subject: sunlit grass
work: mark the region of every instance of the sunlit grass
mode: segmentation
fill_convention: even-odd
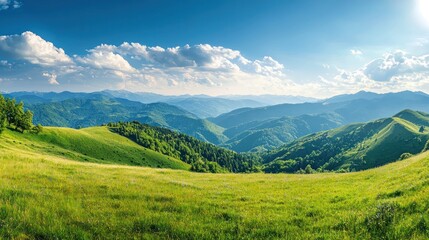
[[[401,239],[424,239],[428,237],[429,203],[429,153],[424,154],[379,168],[362,172],[343,174],[288,175],[250,174],[202,174],[185,171],[78,162],[68,156],[55,151],[47,152],[41,151],[50,144],[35,138],[9,132],[0,138],[0,236],[6,238],[71,239],[153,238],[210,239],[271,239],[275,238],[290,239],[370,239],[386,237]],[[386,220],[386,225],[374,224]],[[88,132],[94,136],[98,132]]]

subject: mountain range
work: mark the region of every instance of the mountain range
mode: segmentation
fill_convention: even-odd
[[[166,96],[150,93],[134,93],[123,91],[103,91],[92,93],[79,93],[65,92],[59,93],[17,92],[4,95],[25,102],[27,107],[34,112],[34,122],[46,125],[78,128],[104,124],[119,121],[136,121],[156,126],[161,126],[184,133],[202,140],[240,152],[261,152],[267,150],[272,150],[306,135],[343,126],[347,124],[370,121],[391,116],[406,108],[425,112],[429,112],[429,95],[424,93],[407,91],[395,93],[380,94],[362,91],[355,94],[340,95],[327,99],[314,102],[298,103],[287,103],[261,107],[264,103],[258,102],[262,96],[236,96],[214,97],[203,95]],[[208,117],[220,114],[216,117]]]

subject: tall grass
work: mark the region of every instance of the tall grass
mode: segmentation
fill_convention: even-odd
[[[427,239],[429,214],[429,154],[427,153],[375,169],[362,172],[343,174],[288,175],[252,174],[200,174],[186,171],[79,162],[61,151],[46,151],[51,142],[10,132],[0,137],[0,234],[1,238],[33,239],[228,239]]]

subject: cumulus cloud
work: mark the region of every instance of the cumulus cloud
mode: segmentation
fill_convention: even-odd
[[[99,69],[105,69],[115,71],[130,72],[128,73],[136,72],[136,69],[131,66],[128,61],[124,59],[121,55],[115,53],[110,50],[107,45],[102,45],[89,51],[89,54],[84,57],[76,57],[77,60],[82,63]]]
[[[428,72],[429,68],[429,55],[417,56],[412,56],[408,55],[403,51],[398,50],[392,53],[388,53],[382,58],[376,59],[366,65],[362,70],[365,75],[372,80],[379,81],[383,82],[392,80],[392,78],[405,75],[412,73],[417,73]]]
[[[351,49],[350,52],[352,55],[357,56],[361,55],[364,53],[360,50],[356,49]]]
[[[89,50],[86,56],[75,56],[76,62],[87,66],[95,78],[110,78],[103,73],[94,69],[110,71],[111,75],[124,80],[118,83],[119,88],[128,88],[132,86],[137,89],[148,88],[154,89],[159,88],[174,87],[176,91],[180,88],[184,91],[189,92],[205,89],[207,94],[212,88],[228,87],[234,89],[248,91],[249,87],[260,86],[277,85],[277,90],[282,89],[287,81],[284,72],[284,66],[271,57],[266,57],[252,61],[244,57],[239,51],[219,46],[212,46],[207,44],[193,45],[195,46],[186,45],[182,47],[163,48],[158,46],[151,47],[136,43],[129,43],[125,42],[119,46],[103,44]]]
[[[67,55],[65,53],[63,49],[55,47],[51,42],[46,41],[39,36],[31,32],[25,32],[20,35],[14,35],[0,36],[0,54],[4,56],[8,56],[11,58],[21,60],[25,60],[33,64],[45,66],[54,66],[68,64],[72,64],[71,58]]]
[[[8,0],[0,0],[0,11],[2,10],[6,10],[12,8],[14,9],[19,8],[22,6],[22,3],[18,1],[14,0],[16,1]]]
[[[186,45],[183,47],[163,48],[158,46],[150,47],[136,43],[128,43],[126,42],[118,47],[113,46],[109,46],[110,49],[115,50],[121,54],[130,56],[136,59],[142,60],[148,63],[154,64],[155,66],[172,67],[204,67],[210,69],[214,69],[235,70],[239,69],[238,63],[243,63],[249,61],[242,57],[239,51],[234,50],[222,47],[207,45],[209,44],[203,44],[192,46]]]
[[[386,92],[408,90],[420,91],[423,90],[429,90],[429,55],[414,56],[400,50],[388,53],[380,58],[374,59],[357,70],[351,71],[337,68],[337,74],[330,79],[324,77],[320,78],[321,88],[330,89],[335,94],[347,92],[355,92],[359,90],[363,90],[381,92]]]
[[[152,47],[147,46],[136,43],[130,43],[126,42],[118,46],[103,44],[89,51],[101,51],[107,53],[115,54],[127,58],[132,61],[143,67],[162,68],[191,68],[198,69],[202,71],[238,71],[249,72],[266,75],[278,76],[282,74],[284,66],[272,58],[267,56],[260,60],[251,61],[242,56],[239,51],[219,46],[212,46],[208,44],[201,44],[192,46],[186,45],[182,47],[163,48],[158,46]]]
[[[253,63],[254,69],[256,73],[259,73],[268,76],[282,76],[283,74],[284,66],[272,58],[268,56],[266,56],[261,60],[255,60]]]
[[[57,75],[54,73],[49,73],[45,72],[41,75],[48,78],[48,83],[52,85],[59,85],[59,82],[57,80]]]

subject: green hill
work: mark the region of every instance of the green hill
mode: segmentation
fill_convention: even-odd
[[[426,149],[426,144],[429,139],[429,132],[423,126],[429,126],[429,116],[424,113],[409,110],[405,110],[390,118],[378,120],[373,122],[350,125],[331,130],[310,135],[302,138],[269,153],[264,156],[264,161],[268,166],[265,171],[272,172],[294,172],[304,168],[308,165],[315,169],[324,170],[337,170],[342,169],[348,171],[361,170],[380,166],[403,158],[402,154],[416,154],[421,152]]]
[[[51,148],[49,134],[63,129],[46,128],[44,135],[36,136],[6,131],[0,138],[0,238],[9,239],[427,239],[429,235],[429,207],[427,199],[429,191],[429,152],[405,160],[367,171],[343,174],[279,175],[263,174],[203,174],[184,171],[77,162],[85,157],[64,154],[61,145],[69,145],[66,140]],[[66,135],[82,136],[82,149],[97,145],[85,137],[93,131],[100,131],[106,134],[103,138],[109,139],[119,135],[111,134],[104,128],[82,130],[70,130]],[[100,153],[107,158],[113,152],[101,153],[109,150],[100,148]],[[123,149],[136,147],[131,141]],[[116,145],[111,151],[122,148]]]
[[[107,127],[95,127],[82,129],[78,130],[66,128],[44,127],[43,131],[37,135],[31,134],[23,134],[13,131],[7,130],[0,135],[0,148],[7,149],[18,147],[31,152],[36,152],[39,154],[49,156],[57,156],[77,161],[88,162],[137,166],[144,166],[151,167],[181,169],[185,170],[191,168],[188,164],[176,159],[145,148],[127,139],[109,131]]]
[[[87,94],[80,98],[72,98],[58,101],[32,104],[31,99],[25,104],[34,114],[34,123],[46,126],[53,126],[77,128],[95,126],[112,122],[125,121],[138,121],[152,125],[164,127],[182,132],[202,140],[217,144],[224,142],[227,138],[222,133],[224,129],[206,120],[201,119],[183,109],[163,103],[144,104],[139,102],[135,102],[124,99],[110,97],[99,94]]]

